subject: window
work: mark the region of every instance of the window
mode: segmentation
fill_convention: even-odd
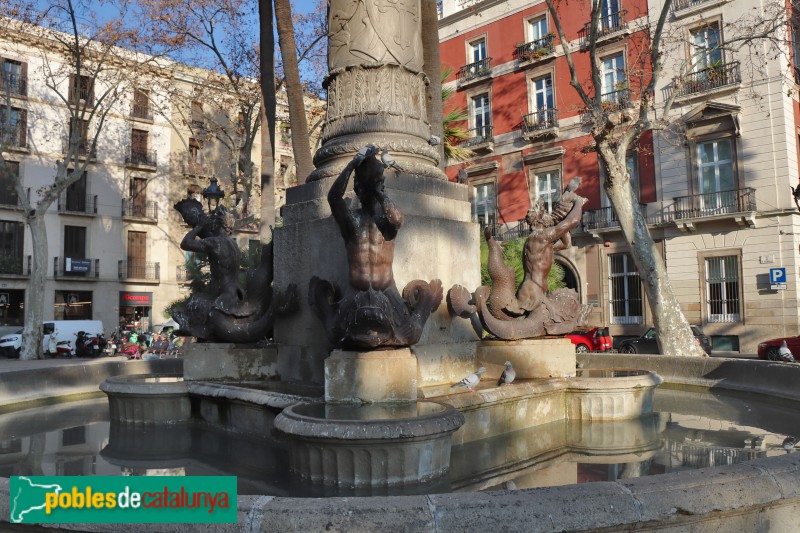
[[[147,214],[147,193],[146,189],[147,183],[147,179],[134,177],[130,182],[130,199],[126,207],[128,211],[126,215],[137,217],[145,217]]]
[[[23,268],[23,252],[24,224],[20,222],[0,220],[0,274],[22,274]]]
[[[639,190],[638,161],[638,157],[636,153],[627,155],[626,160],[627,169],[630,179],[630,184],[634,192],[634,197],[637,201],[640,197]],[[601,186],[601,205],[604,207],[610,207],[611,205],[604,186]],[[601,180],[605,181],[607,170],[601,162],[600,167]],[[616,220],[616,214],[613,215],[613,220]]]
[[[67,187],[65,194],[65,203],[66,211],[78,212],[83,213],[87,212],[87,175],[85,171],[79,179]]]
[[[713,24],[695,30],[691,32],[692,53],[692,68],[693,72],[699,72],[711,68],[721,66],[723,62],[722,51],[720,47],[720,32],[718,24]]]
[[[623,95],[624,91],[627,87],[625,67],[625,62],[623,53],[619,53],[602,59],[602,77],[601,81],[602,99],[603,103],[612,103],[617,104],[622,103]]]
[[[19,200],[15,186],[15,178],[19,177],[19,162],[5,161],[6,168],[10,171],[8,174],[4,172],[0,174],[0,205],[16,206],[19,205]]]
[[[557,203],[560,197],[561,187],[561,178],[559,169],[553,169],[536,172],[534,176],[535,182],[535,196],[534,201],[539,202],[546,207],[548,213],[552,213],[553,206]]]
[[[70,75],[69,98],[69,102],[74,105],[82,103],[88,106],[93,106],[93,80],[88,76],[78,76],[73,74]]]
[[[132,116],[136,118],[153,119],[150,110],[149,97],[151,91],[143,89],[134,89],[132,109]]]
[[[147,243],[146,232],[128,231],[127,236],[127,278],[146,279],[151,276],[147,276]]]
[[[707,318],[708,322],[740,322],[740,292],[738,256],[724,256],[722,257],[711,257],[705,259],[706,280],[706,296]]]
[[[191,104],[191,128],[203,128],[205,124],[204,119],[204,115],[203,106],[202,102],[194,101]]]
[[[92,291],[55,290],[54,315],[54,320],[89,320],[93,318],[92,313]]]
[[[64,254],[65,258],[82,259],[86,257],[86,227],[78,226],[64,226]]]
[[[27,119],[27,110],[10,107],[2,106],[0,109],[0,145],[11,147],[21,147],[23,148],[27,146],[27,127],[26,123]]]
[[[203,173],[203,157],[202,153],[203,145],[202,141],[190,137],[188,144],[188,156],[189,172],[194,173]]]
[[[642,324],[642,292],[640,278],[631,256],[626,253],[622,254],[612,254],[608,255],[609,263],[609,297],[611,320],[611,324]]]
[[[548,29],[547,20],[546,16],[542,16],[528,21],[529,41],[532,42],[537,41],[544,38],[548,33]]]
[[[730,138],[697,143],[697,152],[698,170],[701,207],[705,214],[712,214],[736,207],[737,196],[735,190],[736,186],[735,181],[732,142]]]
[[[2,70],[0,73],[0,86],[4,93],[7,89],[11,94],[20,95],[27,95],[27,64],[21,62],[8,59],[2,59]]]
[[[485,39],[480,39],[469,44],[471,62],[476,63],[485,60],[487,57],[487,52],[486,43]]]
[[[481,228],[494,225],[496,221],[496,201],[495,184],[492,182],[474,184],[474,191],[472,207],[474,220],[480,224]]]
[[[85,156],[89,150],[89,142],[88,138],[89,130],[89,121],[80,119],[70,118],[69,128],[68,145],[64,152],[66,153],[73,139],[77,139],[77,147],[78,155]]]
[[[602,0],[601,9],[599,21],[601,33],[605,33],[609,31],[613,31],[620,28],[621,21],[620,4],[620,0]]]
[[[491,134],[491,113],[490,102],[488,93],[484,93],[472,98],[472,119],[474,131],[474,137],[489,137]]]
[[[556,127],[556,120],[554,109],[553,85],[551,75],[547,75],[533,80],[531,80],[531,94],[532,98],[531,107],[531,114],[526,117],[526,127],[539,130]]]
[[[148,138],[149,134],[147,130],[131,129],[131,147],[130,162],[134,164],[145,165],[154,165],[155,161],[148,156]]]

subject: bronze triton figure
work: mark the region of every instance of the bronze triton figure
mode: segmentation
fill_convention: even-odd
[[[323,321],[331,343],[339,347],[356,350],[368,350],[380,347],[406,347],[418,342],[429,315],[440,305],[443,296],[441,280],[434,280],[429,283],[417,279],[407,284],[401,296],[395,284],[392,267],[396,236],[403,223],[403,214],[387,195],[384,188],[386,165],[376,158],[378,148],[370,144],[358,152],[336,179],[328,193],[328,201],[345,243],[349,267],[349,285],[342,296],[338,287],[316,277],[312,278],[309,289],[310,303],[318,317]],[[360,209],[350,210],[344,199],[351,173],[355,173],[354,190],[360,203]]]
[[[180,212],[183,220],[192,228],[181,241],[181,249],[204,254],[209,258],[210,279],[207,291],[193,294],[187,299],[183,309],[174,311],[174,318],[180,325],[180,332],[208,341],[249,343],[271,337],[275,314],[290,312],[296,303],[296,286],[290,285],[285,294],[273,294],[272,283],[273,276],[272,263],[273,253],[272,242],[262,247],[261,264],[247,272],[246,289],[242,288],[238,280],[239,272],[239,249],[229,234],[231,219],[223,206],[219,206],[209,215],[205,214],[201,203],[195,199],[183,199],[173,207]]]
[[[585,321],[589,307],[580,305],[577,293],[572,289],[558,289],[548,294],[547,287],[547,278],[553,263],[554,252],[571,247],[570,231],[581,221],[582,207],[586,200],[575,193],[581,179],[577,177],[570,181],[552,213],[548,213],[545,207],[538,203],[528,213],[525,220],[530,229],[523,252],[523,262],[524,278],[517,289],[514,270],[503,262],[502,246],[493,238],[489,227],[483,232],[489,248],[488,265],[489,274],[492,280],[492,288],[481,285],[472,296],[468,290],[458,284],[449,291],[449,303],[454,312],[465,318],[476,311],[486,331],[500,339],[510,340],[568,333]]]

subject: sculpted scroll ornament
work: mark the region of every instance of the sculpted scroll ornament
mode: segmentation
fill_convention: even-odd
[[[566,249],[571,245],[569,233],[580,221],[585,198],[578,196],[575,192],[580,183],[580,177],[571,180],[551,214],[543,205],[537,205],[529,211],[526,220],[530,228],[523,252],[524,279],[517,288],[514,270],[504,263],[501,245],[493,237],[489,227],[484,233],[489,248],[488,267],[493,287],[480,286],[472,295],[463,286],[455,285],[448,293],[449,304],[453,312],[465,318],[476,312],[484,328],[495,337],[506,340],[513,340],[538,337],[547,334],[554,335],[565,334],[585,323],[590,307],[581,305],[575,289],[560,289],[547,293],[547,277],[552,266],[555,251]]]

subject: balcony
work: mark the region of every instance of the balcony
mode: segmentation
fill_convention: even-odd
[[[549,33],[541,38],[527,43],[516,45],[515,56],[519,64],[532,65],[549,58],[554,57],[554,42],[555,34]]]
[[[600,100],[600,109],[604,114],[633,108],[632,94],[630,89],[620,89],[618,90],[602,94]],[[591,123],[593,116],[592,109],[583,109],[579,111],[581,124],[587,124]]]
[[[121,215],[125,219],[134,219],[137,221],[151,222],[155,223],[158,222],[158,207],[156,202],[152,201],[148,201],[144,202],[132,200],[131,198],[125,198],[122,200]]]
[[[487,226],[491,228],[491,233],[494,239],[500,241],[508,241],[527,237],[530,233],[530,229],[523,219],[515,225],[514,226],[492,222]],[[482,224],[481,228],[483,232],[487,224]]]
[[[472,129],[467,131],[468,137],[460,142],[459,142],[458,146],[475,151],[480,151],[493,152],[494,148],[493,127],[490,125]]]
[[[600,209],[588,210],[583,214],[582,220],[584,231],[594,235],[605,232],[604,230],[612,230],[620,227],[620,224],[612,207],[605,207]],[[647,208],[647,204],[640,203],[640,208],[646,220],[648,219]]]
[[[694,231],[696,222],[729,219],[734,219],[740,227],[755,227],[755,216],[756,210],[755,189],[751,188],[740,189],[721,191],[680,197],[676,197],[673,204],[674,210],[672,214],[674,223],[683,231]]]
[[[183,165],[183,174],[190,175],[205,176],[209,175],[209,170],[206,164],[202,161],[185,161]]]
[[[87,107],[94,107],[93,91],[91,88],[83,87],[78,87],[71,91],[70,90],[69,101],[70,105],[76,106],[80,105],[84,105]]]
[[[739,61],[715,65],[696,72],[690,73],[680,80],[673,84],[672,88],[675,92],[675,98],[688,97],[692,95],[741,84],[740,66]]]
[[[148,103],[133,103],[131,109],[130,118],[137,120],[142,120],[152,122],[153,120],[153,113],[151,105]]]
[[[84,139],[76,143],[77,149],[77,157],[84,159],[88,158],[91,159],[96,159],[96,148],[88,140]],[[62,139],[62,153],[66,155],[70,147],[70,143],[68,139]]]
[[[158,283],[160,280],[160,262],[127,261],[121,260],[118,263],[118,279],[121,281],[133,281],[145,283]]]
[[[185,283],[190,281],[189,276],[189,271],[186,265],[176,265],[176,280],[179,282]]]
[[[0,209],[22,209],[23,205],[21,199],[12,185],[8,187],[0,187]],[[26,188],[26,195],[29,202],[30,200],[30,188]]]
[[[462,66],[459,70],[457,76],[457,86],[461,88],[485,79],[491,77],[491,64],[492,58],[488,58]]]
[[[61,279],[94,280],[99,279],[99,259],[78,258],[64,257],[54,257],[54,277]]]
[[[523,116],[522,124],[523,130],[523,136],[530,139],[541,137],[558,136],[558,110],[554,108],[539,110]]]
[[[145,167],[154,171],[157,165],[156,150],[150,150],[130,149],[125,158],[125,164],[130,167]]]
[[[18,123],[7,127],[4,124],[0,126],[0,146],[10,150],[27,150],[27,132],[24,126],[24,123]]]
[[[672,7],[672,13],[675,18],[680,18],[718,6],[725,3],[730,0],[674,0]]]
[[[621,10],[605,16],[599,17],[596,38],[596,43],[613,40],[623,37],[628,31],[627,22],[624,20],[627,14],[627,10]],[[590,44],[591,30],[591,22],[584,24],[583,28],[579,33],[580,48],[588,48]]]
[[[8,91],[12,96],[23,97],[27,97],[27,80],[18,75],[10,75],[6,74],[0,81],[0,91],[4,94]]]
[[[10,255],[0,255],[0,278],[25,278],[30,277],[32,269],[32,256],[30,255],[19,257],[20,256]]]
[[[59,213],[68,214],[73,214],[89,216],[93,216],[97,215],[97,195],[82,195],[66,192],[59,195],[57,209]]]

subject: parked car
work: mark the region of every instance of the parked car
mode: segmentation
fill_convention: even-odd
[[[660,354],[655,328],[649,328],[641,337],[623,340],[619,345],[618,349],[620,353],[635,354]],[[691,328],[696,341],[703,349],[706,353],[710,355],[712,347],[709,337],[704,334],[702,328],[699,326],[692,325]]]
[[[800,359],[800,336],[794,337],[784,337],[772,339],[759,343],[757,352],[759,359],[772,360],[779,360],[778,350],[784,340],[785,340],[789,349],[796,358]]]
[[[578,330],[565,335],[575,346],[576,353],[599,352],[611,350],[613,345],[613,340],[606,327],[595,327],[588,330]]]

